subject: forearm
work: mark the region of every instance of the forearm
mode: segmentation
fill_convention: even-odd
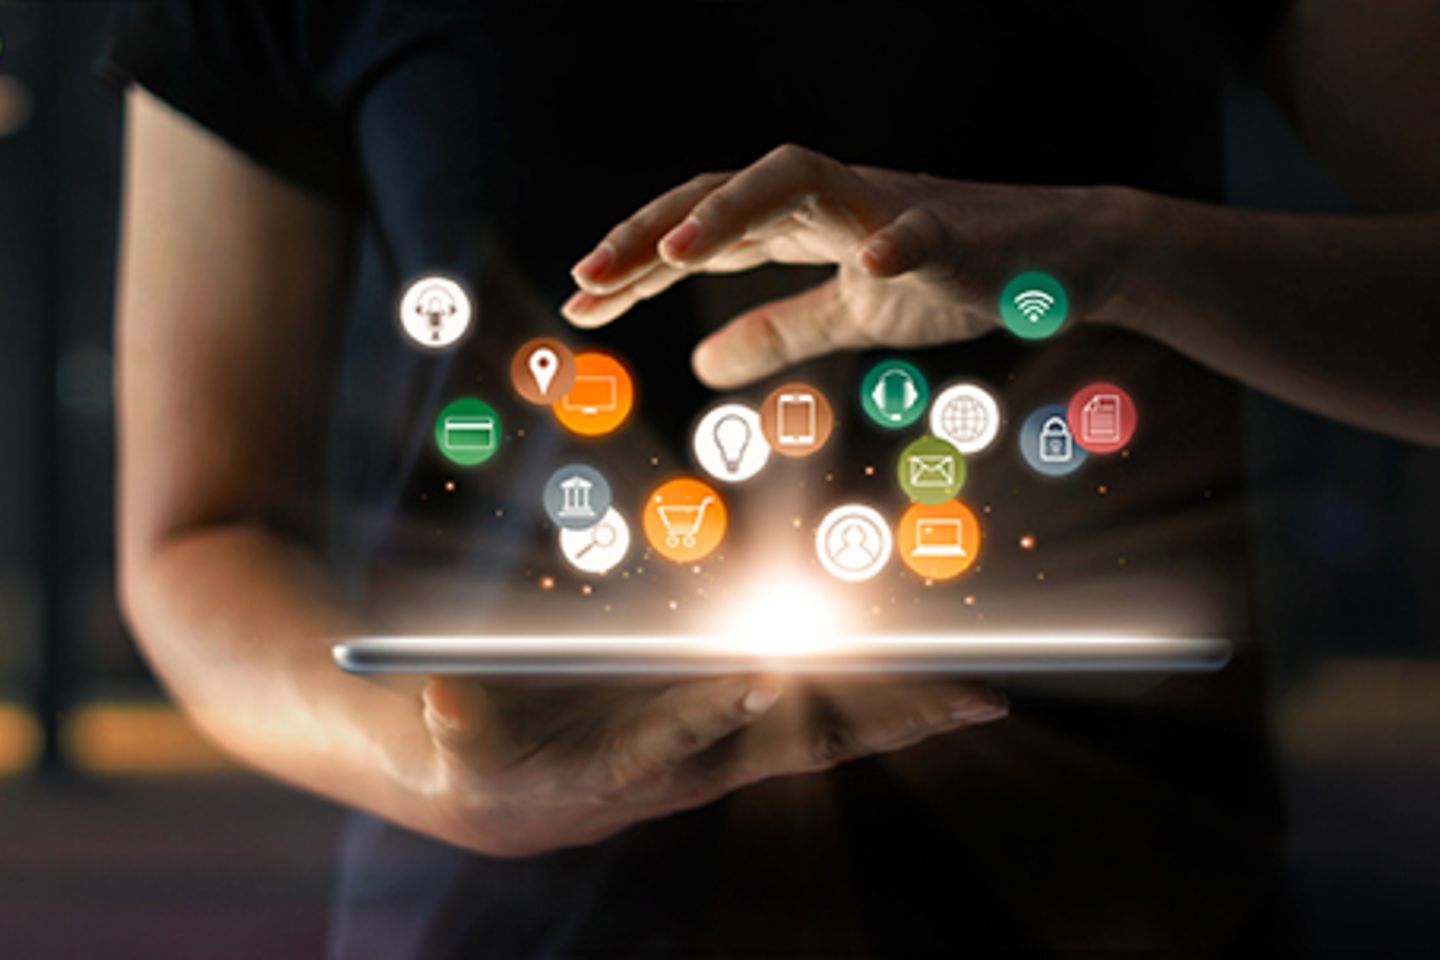
[[[414,828],[433,832],[426,765],[432,755],[417,696],[346,676],[333,665],[329,650],[335,638],[364,631],[365,622],[351,608],[312,552],[256,524],[204,526],[162,541],[144,556],[127,558],[124,580],[126,605],[143,650],[168,687],[206,733],[249,765],[341,802],[366,809]]]
[[[1143,333],[1249,386],[1338,420],[1427,445],[1440,445],[1440,214],[1345,218],[1276,214],[1239,210],[1131,193],[1124,201],[1130,209],[1118,221],[1126,236],[1112,294],[1092,318]]]

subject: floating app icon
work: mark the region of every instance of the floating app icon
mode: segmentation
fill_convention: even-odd
[[[932,504],[941,503],[954,497],[963,486],[966,476],[966,465],[963,455],[948,441],[932,436],[924,436],[910,443],[901,453],[897,467],[900,486],[913,501]]]
[[[1017,336],[1026,339],[1042,339],[1052,336],[1062,327],[1068,315],[1069,306],[1067,294],[1063,287],[1054,277],[1042,272],[1026,272],[1017,276],[1006,285],[999,299],[999,313],[1006,327]]]
[[[631,542],[629,525],[621,514],[612,507],[603,514],[599,521],[582,530],[561,527],[558,538],[561,553],[572,566],[584,573],[603,575],[621,563],[629,553]]]
[[[682,477],[664,482],[649,495],[642,516],[642,523],[648,543],[661,556],[678,563],[699,561],[711,553],[723,542],[728,520],[725,504],[716,490],[698,479]]]
[[[594,525],[608,512],[612,502],[612,492],[607,480],[598,470],[583,464],[570,464],[555,471],[545,485],[542,498],[546,513],[557,526],[567,529],[584,530]]]
[[[537,338],[527,342],[516,351],[510,366],[510,375],[513,387],[525,400],[538,405],[549,406],[572,389],[576,378],[575,360],[570,350],[563,344],[551,338]]]
[[[1058,403],[1038,407],[1025,420],[1019,432],[1019,447],[1023,459],[1031,469],[1044,476],[1057,477],[1069,475],[1080,468],[1088,458],[1086,451],[1076,443],[1068,423],[1066,407]]]
[[[768,462],[772,450],[762,429],[761,416],[753,408],[739,403],[725,403],[710,409],[700,420],[693,431],[692,446],[697,462],[710,475],[720,480],[733,483],[750,479],[760,472]]]
[[[1133,401],[1127,392],[1114,384],[1102,382],[1086,386],[1072,398],[1067,410],[1067,423],[1076,442],[1090,453],[1100,455],[1112,453],[1123,448],[1131,440],[1137,425],[1137,412]]]
[[[901,429],[914,423],[922,414],[929,401],[929,387],[924,377],[914,365],[904,361],[892,359],[877,364],[871,368],[862,381],[861,390],[861,406],[874,422],[886,428]]]
[[[574,381],[570,388],[551,406],[556,419],[571,432],[584,436],[600,436],[617,430],[628,417],[633,407],[634,391],[630,374],[616,358],[602,352],[585,352],[574,356]]]
[[[436,420],[434,434],[437,447],[446,458],[457,465],[474,466],[485,462],[498,452],[502,438],[500,417],[489,404],[475,398],[462,398],[454,401],[442,409]]]
[[[950,579],[964,572],[975,562],[979,554],[981,535],[978,519],[969,507],[956,499],[937,504],[915,503],[904,512],[897,526],[896,534],[902,559],[913,572],[930,579]]]
[[[893,551],[893,539],[889,525],[875,508],[860,504],[847,504],[832,509],[823,519],[816,533],[816,552],[822,567],[833,576],[846,582],[860,582],[872,578],[886,566]]]
[[[400,319],[402,328],[412,341],[423,348],[433,350],[443,349],[456,343],[468,330],[472,314],[470,299],[463,288],[455,281],[443,276],[433,275],[418,278],[406,290],[400,303]]]
[[[990,391],[975,383],[963,383],[948,386],[938,394],[930,409],[930,429],[933,434],[950,442],[963,454],[968,456],[978,454],[993,444],[1001,428],[1001,417],[998,401]]]
[[[774,452],[790,457],[803,457],[822,449],[833,429],[834,419],[832,409],[826,397],[815,388],[803,383],[788,383],[777,388],[770,393],[761,407],[761,423],[764,434]]]

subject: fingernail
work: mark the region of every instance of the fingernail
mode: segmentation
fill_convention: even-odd
[[[599,302],[599,298],[583,291],[576,291],[564,304],[561,309],[564,313],[586,312]]]
[[[748,714],[755,715],[763,713],[773,706],[779,698],[781,690],[773,688],[768,689],[759,688],[750,690],[743,698],[741,704],[743,710]]]
[[[682,257],[700,233],[701,225],[697,219],[690,218],[666,235],[661,242],[664,252],[673,257]]]
[[[952,704],[950,714],[953,720],[977,723],[997,719],[1008,713],[1008,704],[1003,701],[970,698],[965,700],[958,701]]]
[[[894,254],[896,244],[890,238],[883,236],[877,236],[865,241],[860,247],[860,256],[863,264],[867,270],[874,272],[882,268]]]
[[[608,242],[604,242],[577,263],[573,269],[574,272],[592,280],[599,280],[614,262],[615,254],[613,249]]]

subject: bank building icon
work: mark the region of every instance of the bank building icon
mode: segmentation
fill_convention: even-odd
[[[559,485],[563,496],[563,503],[559,512],[559,517],[572,518],[592,518],[597,515],[591,503],[591,493],[595,484],[578,473],[562,481]]]

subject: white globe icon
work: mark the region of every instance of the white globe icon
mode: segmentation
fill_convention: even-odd
[[[945,433],[961,441],[973,442],[983,435],[989,424],[990,420],[987,410],[976,400],[969,396],[955,398],[941,410],[942,424]]]
[[[1001,419],[997,400],[989,391],[973,382],[949,386],[938,395],[931,410],[930,426],[933,434],[949,441],[963,454],[974,454],[990,446],[998,435]]]

